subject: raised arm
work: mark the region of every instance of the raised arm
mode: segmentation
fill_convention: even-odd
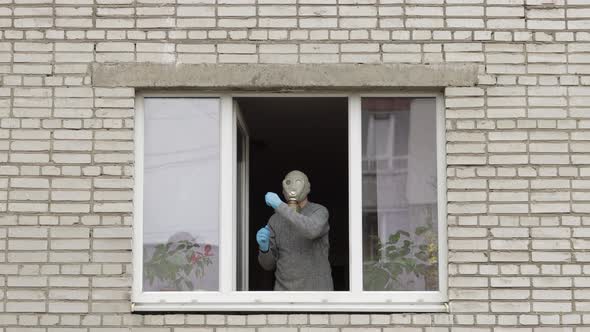
[[[288,220],[308,239],[313,240],[326,234],[329,230],[328,220],[329,216],[328,210],[324,206],[319,206],[309,217],[297,212],[286,204],[282,203],[276,208],[276,212]]]

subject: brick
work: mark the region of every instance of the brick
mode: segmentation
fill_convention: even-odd
[[[439,332],[578,331],[588,323],[585,314],[590,307],[588,268],[590,190],[590,135],[589,96],[590,12],[587,0],[303,0],[181,0],[96,0],[14,0],[0,4],[0,200],[0,281],[0,324],[6,332],[35,331],[209,331],[366,331]],[[453,84],[435,89],[443,91],[445,138],[446,229],[448,249],[449,313],[341,313],[163,314],[143,315],[131,313],[133,229],[140,220],[133,214],[135,175],[135,94],[144,87],[95,87],[92,67],[97,63],[114,64],[120,62],[199,64],[240,63],[309,64],[336,63],[445,66],[468,63],[478,65],[478,81],[472,86]],[[409,129],[396,123],[394,148],[415,157],[414,147],[397,139]],[[148,86],[176,91],[173,87]],[[373,92],[351,88],[352,92]]]

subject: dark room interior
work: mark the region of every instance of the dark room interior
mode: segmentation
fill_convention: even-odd
[[[288,172],[295,169],[302,171],[308,175],[311,185],[309,200],[324,205],[329,211],[330,239],[330,260],[335,291],[345,291],[349,289],[348,206],[348,109],[347,98],[337,97],[242,97],[237,100],[250,135],[249,214],[249,290],[254,291],[272,290],[274,282],[273,272],[264,271],[257,262],[258,247],[255,240],[256,232],[266,224],[273,212],[264,202],[264,194],[269,191],[275,192],[282,197],[281,181]]]

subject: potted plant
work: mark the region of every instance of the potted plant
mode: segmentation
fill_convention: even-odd
[[[400,230],[390,235],[384,244],[378,236],[372,236],[376,254],[376,259],[364,262],[364,290],[380,290],[387,291],[408,289],[408,285],[402,282],[401,276],[412,273],[417,277],[424,277],[425,290],[438,290],[438,255],[437,234],[431,221],[427,217],[428,222],[424,225],[416,227],[413,234]]]
[[[144,263],[144,269],[145,277],[151,285],[156,281],[167,286],[164,290],[180,291],[178,290],[194,290],[199,285],[195,285],[194,281],[203,278],[206,272],[206,267],[212,263],[212,258],[214,255],[211,244],[199,244],[196,239],[186,232],[182,232],[171,236],[167,242],[156,245],[153,253],[149,259]]]

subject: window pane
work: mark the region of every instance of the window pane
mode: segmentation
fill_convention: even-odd
[[[436,141],[436,109],[435,98],[362,98],[363,198],[363,277],[364,291],[409,291],[438,290],[437,178]]]
[[[175,291],[218,290],[219,284],[219,170],[220,166],[219,119],[219,100],[199,98],[145,98],[144,115],[144,171],[143,214],[144,262],[143,291]]]

